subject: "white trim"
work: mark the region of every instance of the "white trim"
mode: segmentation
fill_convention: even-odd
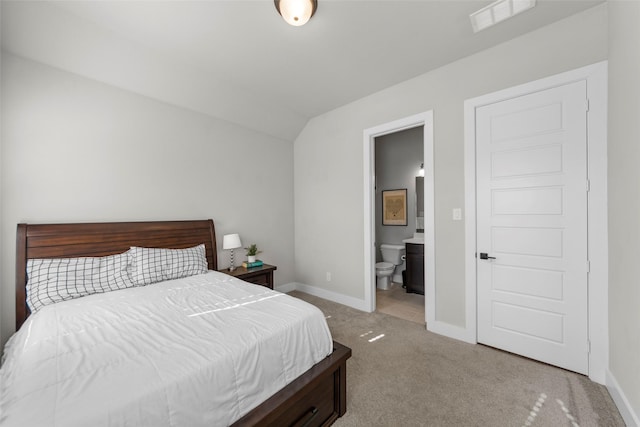
[[[464,147],[465,201],[465,248],[464,252],[465,262],[465,317],[467,342],[477,343],[476,302],[477,304],[476,289],[476,202],[475,190],[476,186],[475,141],[475,105],[468,100],[464,104]]]
[[[588,248],[591,265],[589,277],[589,325],[598,326],[589,328],[589,339],[591,343],[591,352],[589,358],[589,376],[593,381],[604,384],[608,362],[608,262],[607,195],[607,61],[594,64],[511,88],[467,100],[464,105],[465,121],[465,256],[466,336],[470,338],[469,342],[477,342],[476,307],[476,220],[475,203],[476,199],[475,182],[475,108],[535,92],[583,80],[587,82],[587,94],[590,104],[588,123],[588,168],[591,185],[588,204],[589,215],[588,236]]]
[[[285,284],[274,286],[274,290],[275,290],[282,293],[287,293],[292,291],[297,290],[297,282],[291,282]]]
[[[360,299],[355,298],[321,288],[297,282],[294,282],[286,285],[293,285],[295,288],[290,290],[296,290],[334,302],[362,311],[367,311],[365,301]],[[278,287],[279,292],[282,287]]]
[[[475,336],[471,337],[469,335],[466,328],[450,324],[445,322],[435,320],[428,323],[428,331],[445,336],[449,338],[455,339],[472,344],[476,344]]]
[[[606,386],[624,421],[627,427],[640,427],[640,417],[634,412],[633,408],[625,394],[623,392],[617,381],[611,372],[607,370],[606,375]]]
[[[375,138],[381,136],[424,125],[423,138],[424,191],[425,279],[425,320],[429,329],[430,323],[435,321],[435,192],[434,187],[433,110],[425,112],[367,129],[363,131],[364,208],[364,297],[365,311],[370,312],[374,311],[376,306],[375,295],[375,188]]]
[[[590,189],[588,197],[588,233],[589,237],[588,246],[590,264],[589,283],[589,337],[591,344],[591,351],[589,359],[589,378],[604,385],[609,364],[609,355],[608,272],[608,203],[607,188],[608,184],[607,159],[608,71],[607,61],[592,66],[588,72],[587,83],[587,92],[590,103],[588,115],[588,170],[590,182]]]

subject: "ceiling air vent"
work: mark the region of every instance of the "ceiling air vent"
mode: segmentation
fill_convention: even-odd
[[[478,32],[532,8],[536,5],[536,0],[498,0],[479,10],[471,14],[470,17],[473,29],[474,32]]]

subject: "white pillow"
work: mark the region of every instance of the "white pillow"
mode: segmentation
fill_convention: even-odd
[[[129,252],[130,262],[129,274],[134,284],[138,285],[146,285],[162,281],[181,278],[198,274],[205,274],[208,270],[208,266],[204,243],[194,247],[183,249],[174,249],[131,247]]]
[[[28,280],[26,286],[27,302],[31,312],[35,312],[43,306],[92,294],[127,288],[135,286],[127,274],[128,257],[126,251],[125,253],[102,257],[60,258],[42,259],[28,259],[27,264],[27,276]]]

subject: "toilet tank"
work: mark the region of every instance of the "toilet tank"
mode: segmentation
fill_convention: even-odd
[[[401,257],[405,254],[405,245],[385,244],[381,244],[380,247],[381,252],[383,261],[392,263],[395,265],[400,265],[404,262]]]

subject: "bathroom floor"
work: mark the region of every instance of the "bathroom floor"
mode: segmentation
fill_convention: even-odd
[[[420,324],[425,324],[425,303],[423,295],[408,293],[403,289],[401,284],[396,283],[392,283],[390,289],[386,290],[376,289],[376,310],[389,315]]]

